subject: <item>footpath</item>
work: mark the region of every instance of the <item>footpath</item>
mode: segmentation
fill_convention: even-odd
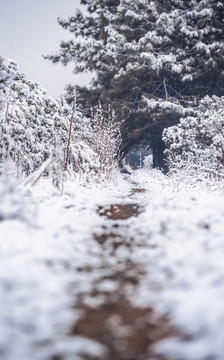
[[[48,180],[43,179],[33,188],[28,187],[6,192],[3,209],[11,209],[0,221],[0,357],[5,360],[158,360],[223,360],[224,348],[224,269],[223,265],[224,247],[224,193],[219,184],[206,184],[196,179],[190,184],[180,178],[169,178],[157,171],[135,171],[132,175],[118,175],[117,179],[103,188],[99,186],[85,187],[71,181],[65,183],[63,194],[53,188]]]

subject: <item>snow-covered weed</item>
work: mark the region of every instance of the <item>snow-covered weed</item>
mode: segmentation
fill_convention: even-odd
[[[99,106],[93,111],[92,116],[92,135],[90,138],[90,145],[92,149],[97,155],[99,163],[98,178],[99,181],[104,181],[112,179],[113,174],[117,167],[118,163],[119,150],[121,142],[121,136],[120,127],[121,123],[115,120],[115,115],[113,111],[109,109],[107,118],[104,116],[103,109],[100,103]]]

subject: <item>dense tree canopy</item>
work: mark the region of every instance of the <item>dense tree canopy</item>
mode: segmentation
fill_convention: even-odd
[[[74,62],[74,73],[80,73],[88,70],[96,72],[96,78],[93,82],[91,90],[79,89],[84,101],[93,104],[97,99],[101,99],[102,103],[111,103],[118,116],[126,120],[123,127],[123,148],[127,149],[132,142],[139,141],[145,137],[151,140],[155,153],[161,145],[161,135],[163,128],[176,123],[180,117],[191,112],[191,108],[195,105],[200,98],[206,95],[222,95],[224,86],[224,73],[223,69],[224,59],[224,6],[221,1],[213,0],[159,0],[155,1],[143,0],[80,0],[81,4],[86,5],[87,13],[83,14],[78,10],[74,16],[70,16],[66,19],[58,19],[60,25],[71,32],[75,38],[70,41],[61,43],[59,51],[44,56],[55,63],[61,62],[65,65],[70,62]],[[160,160],[155,158],[154,165],[159,165]]]

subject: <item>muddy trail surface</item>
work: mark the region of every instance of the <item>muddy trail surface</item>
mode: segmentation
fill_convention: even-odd
[[[134,262],[131,255],[137,247],[145,247],[146,243],[142,240],[137,240],[130,235],[128,230],[129,220],[143,212],[145,207],[138,203],[138,196],[144,197],[146,189],[135,186],[130,192],[130,196],[121,203],[117,203],[106,206],[98,206],[97,210],[98,216],[103,217],[105,223],[100,230],[93,234],[93,238],[101,246],[101,260],[96,267],[92,266],[79,269],[79,272],[95,274],[93,283],[90,291],[79,292],[74,307],[77,313],[82,314],[71,329],[69,336],[81,336],[100,343],[105,351],[99,356],[82,355],[82,359],[107,360],[155,360],[167,358],[156,355],[153,350],[155,344],[164,339],[178,335],[177,330],[173,327],[167,314],[161,315],[157,314],[152,307],[138,307],[131,300],[141,280],[145,275],[145,270],[143,264]]]

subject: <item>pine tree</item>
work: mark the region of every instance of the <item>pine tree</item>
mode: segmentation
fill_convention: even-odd
[[[224,57],[223,39],[224,31],[224,6],[221,1],[213,0],[159,0],[155,1],[141,0],[81,0],[81,4],[87,6],[87,15],[78,11],[67,19],[59,19],[59,24],[74,35],[75,39],[68,42],[62,42],[58,52],[44,56],[55,63],[61,62],[65,65],[70,62],[74,62],[74,73],[80,73],[88,70],[96,72],[96,78],[92,85],[92,90],[80,89],[81,98],[85,95],[85,100],[92,104],[98,99],[104,104],[109,102],[115,110],[118,116],[126,120],[122,130],[124,151],[134,142],[138,142],[143,138],[151,139],[154,150],[154,165],[158,166],[162,156],[161,149],[161,136],[163,128],[171,124],[175,124],[202,97],[206,95],[223,95],[224,75],[223,69]]]

